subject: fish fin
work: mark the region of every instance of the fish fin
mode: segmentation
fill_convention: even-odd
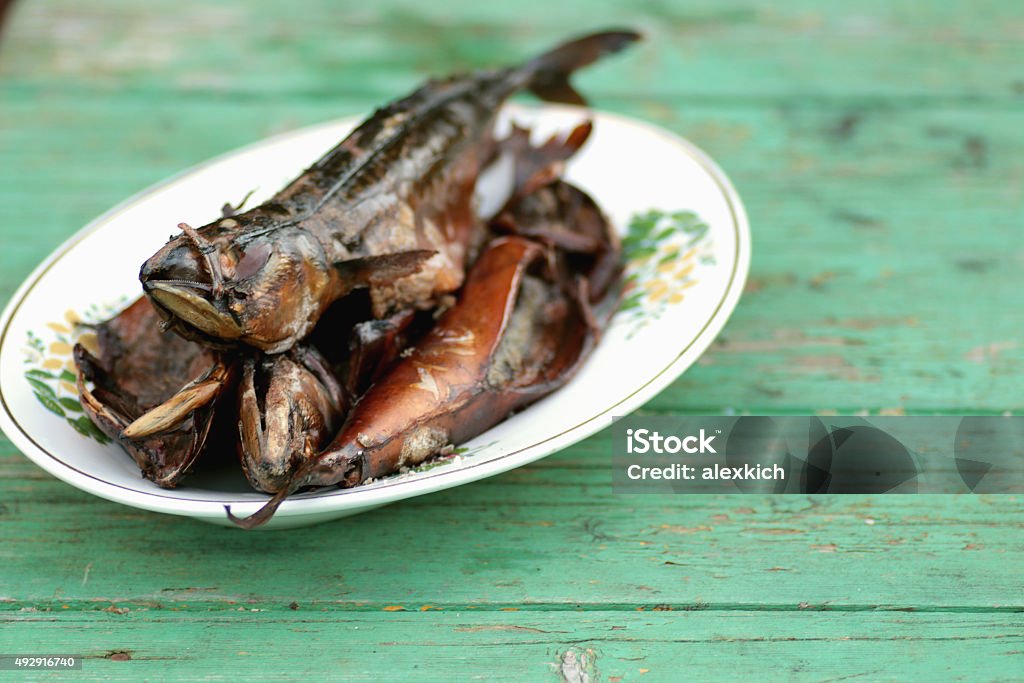
[[[221,218],[230,218],[238,215],[241,210],[255,192],[255,187],[247,193],[237,205],[233,205],[229,202],[224,204],[221,209]]]
[[[91,390],[86,386],[86,382],[98,382],[101,371],[98,367],[98,361],[80,344],[76,344],[73,350],[75,361],[77,366],[76,381],[80,402],[83,408],[93,422],[107,435],[115,439],[128,421],[123,415],[112,409],[96,398]]]
[[[564,172],[565,164],[583,145],[589,137],[593,129],[593,122],[588,120],[581,123],[564,135],[556,133],[544,142],[535,146],[530,142],[531,130],[517,126],[513,122],[512,132],[500,143],[503,150],[511,156],[514,166],[514,183],[513,190],[502,211],[507,211],[522,198],[559,179]]]
[[[562,44],[528,62],[525,67],[530,76],[528,88],[540,98],[549,101],[580,105],[586,105],[586,101],[572,86],[569,81],[569,76],[576,70],[592,63],[604,55],[617,52],[641,38],[641,33],[629,30],[613,30],[593,34]]]
[[[189,383],[163,403],[149,410],[123,429],[121,437],[135,440],[166,432],[179,426],[191,413],[210,404],[218,398],[226,382],[227,369],[215,364],[205,372],[203,376]]]
[[[245,529],[253,529],[269,521],[274,515],[279,507],[287,498],[305,485],[304,478],[311,472],[317,461],[315,458],[309,458],[305,463],[292,473],[288,482],[279,490],[260,508],[255,513],[243,518],[238,517],[232,513],[230,505],[224,505],[227,518],[236,525]]]
[[[345,260],[334,265],[347,290],[388,282],[417,273],[429,259],[436,255],[436,250],[412,250],[402,252]]]
[[[230,505],[224,505],[227,518],[236,525],[247,530],[255,528],[269,521],[285,498],[284,494],[288,493],[288,489],[283,489],[272,497],[268,502],[255,513],[247,517],[240,518],[233,514]]]

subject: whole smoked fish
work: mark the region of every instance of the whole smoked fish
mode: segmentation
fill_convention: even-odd
[[[486,231],[472,208],[473,191],[480,169],[493,155],[492,121],[504,99],[525,88],[548,100],[582,104],[583,99],[568,83],[570,73],[639,39],[634,31],[617,30],[593,34],[564,44],[521,65],[433,80],[410,95],[381,109],[269,201],[243,213],[224,218],[197,229],[187,225],[143,265],[139,279],[168,326],[189,339],[222,348],[244,343],[275,354],[292,348],[311,331],[327,308],[355,288],[368,287],[375,318],[406,308],[434,306],[439,297],[458,289]]]

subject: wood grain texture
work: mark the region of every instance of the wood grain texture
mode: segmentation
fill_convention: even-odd
[[[190,165],[278,131],[368,111],[432,74],[517,60],[587,25],[636,25],[649,36],[644,46],[579,75],[580,88],[602,109],[638,116],[685,135],[712,154],[736,183],[752,219],[754,256],[747,292],[719,340],[697,365],[643,409],[650,412],[823,412],[998,413],[1024,410],[1020,379],[1024,364],[1024,241],[1020,232],[1024,195],[1024,12],[1004,2],[688,2],[428,3],[251,2],[26,0],[14,6],[0,43],[0,302],[63,238],[124,197]],[[341,679],[653,680],[714,679],[1022,680],[1023,502],[1017,497],[909,497],[615,496],[610,493],[608,434],[601,434],[531,467],[315,529],[249,535],[130,509],[90,497],[46,476],[0,437],[0,607],[5,652],[69,651],[90,657],[76,679],[278,679],[319,674]]]
[[[158,670],[164,676],[189,680],[307,680],[329,674],[333,681],[381,680],[596,681],[650,681],[710,680],[740,676],[761,680],[821,681],[863,676],[864,680],[893,680],[893,672],[905,672],[931,680],[1014,680],[1012,663],[1024,634],[1019,621],[1004,615],[785,613],[766,618],[763,612],[629,612],[606,610],[579,612],[531,612],[425,611],[333,614],[299,605],[296,610],[239,610],[219,615],[161,610],[120,613],[91,612],[19,614],[12,622],[18,630],[36,638],[58,639],[85,656],[83,669],[64,678],[79,681],[138,681]]]

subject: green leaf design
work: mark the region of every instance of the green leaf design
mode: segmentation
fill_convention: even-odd
[[[634,301],[630,302],[626,302],[621,305],[619,309],[620,312],[627,312],[636,309],[640,308],[642,305],[642,301]]]
[[[637,238],[641,238],[645,237],[654,231],[658,223],[658,216],[646,215],[642,216],[635,216],[629,225],[629,235]]]
[[[90,420],[84,416],[79,418],[79,422],[85,422],[87,430],[94,439],[98,442],[105,445],[111,442],[111,438],[105,434]]]
[[[67,417],[67,421],[76,431],[84,436],[89,437],[104,445],[110,443],[111,439],[98,428],[88,417],[84,415],[74,419]]]
[[[629,235],[622,239],[622,247],[627,250],[634,247],[644,244],[647,240],[642,237],[634,235]]]
[[[618,309],[634,325],[629,337],[644,325],[660,316],[666,309],[666,305],[654,303],[639,287],[659,276],[657,269],[661,266],[678,260],[682,250],[689,249],[705,238],[710,233],[710,227],[695,212],[684,210],[669,212],[652,209],[633,215],[629,223],[627,234],[622,240],[622,246],[628,266],[626,278],[628,293]],[[705,253],[696,256],[700,264],[714,263],[714,257]]]
[[[67,419],[68,424],[73,428],[80,434],[87,437],[91,438],[91,435],[85,427],[80,424],[78,420],[70,418]]]
[[[40,365],[53,357],[48,351],[48,344],[54,340],[72,345],[78,334],[67,335],[54,330],[41,337],[30,330],[26,334],[26,363],[31,365],[25,371],[25,378],[31,387],[36,398],[46,410],[64,419],[76,432],[101,444],[111,443],[111,439],[98,428],[85,413],[73,389],[62,393],[63,382],[73,385],[78,381],[74,368],[61,368],[57,370],[47,370]],[[127,297],[122,297],[122,302],[115,307],[108,307],[111,315],[122,308],[127,301]],[[99,314],[100,308],[91,304],[87,310],[97,313],[94,318],[101,319]],[[75,325],[76,330],[80,327],[94,327],[87,321]]]
[[[78,400],[70,397],[62,397],[57,400],[66,410],[73,412],[82,412],[82,406]]]
[[[685,231],[693,234],[687,246],[692,246],[695,244],[705,236],[709,228],[706,224],[702,224],[693,231]]]
[[[628,311],[642,306],[646,295],[644,292],[636,292],[626,297],[619,306],[619,311]]]
[[[451,456],[464,456],[469,457],[477,454],[481,451],[490,448],[498,442],[493,440],[492,442],[471,448],[466,446],[462,446],[452,449]],[[413,471],[420,472],[448,463],[452,458],[449,456],[435,459],[427,462],[413,469]]]
[[[37,394],[43,394],[55,399],[56,397],[56,392],[51,386],[37,379],[26,374],[26,379],[35,390]]]
[[[67,417],[64,411],[53,396],[43,394],[36,392],[35,396],[46,409],[55,414],[61,417]]]
[[[637,260],[654,255],[658,251],[657,247],[651,246],[646,246],[633,249],[629,255],[629,260]]]

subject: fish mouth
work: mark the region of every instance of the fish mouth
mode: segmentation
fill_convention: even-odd
[[[155,303],[185,323],[214,338],[231,341],[239,339],[243,335],[243,330],[230,314],[220,309],[201,292],[187,286],[167,281],[155,280],[144,280],[143,288]]]

